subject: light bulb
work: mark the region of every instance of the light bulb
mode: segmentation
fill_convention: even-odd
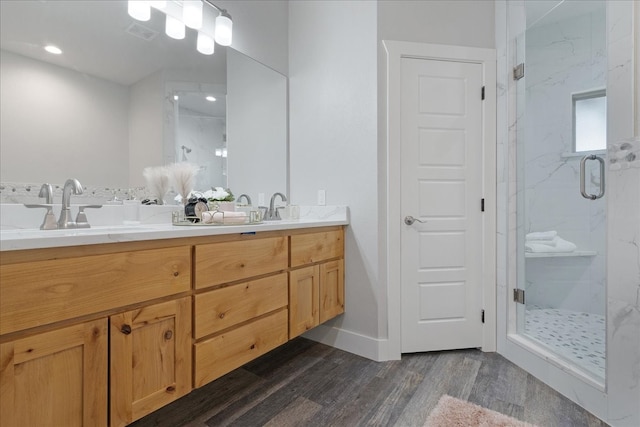
[[[128,14],[135,19],[141,21],[149,21],[151,14],[149,1],[143,0],[128,0]]]
[[[227,11],[222,11],[220,15],[216,18],[215,23],[215,41],[219,44],[223,46],[230,46],[232,42],[232,21],[230,16],[225,12]]]
[[[205,99],[210,102],[215,102],[216,100],[217,99],[213,96],[209,95],[210,96],[206,96]]]
[[[166,22],[165,31],[168,36],[175,39],[184,39],[185,35],[185,25],[179,20],[167,14],[166,18]]]
[[[62,50],[56,46],[52,45],[48,45],[43,48],[46,50],[46,51],[52,54],[58,55],[62,54]]]
[[[206,55],[210,55],[214,53],[215,44],[214,39],[210,36],[199,30],[197,38],[197,48],[198,52]]]
[[[182,15],[184,24],[188,27],[196,30],[202,28],[203,12],[203,3],[199,0],[185,0],[183,3],[183,15]]]

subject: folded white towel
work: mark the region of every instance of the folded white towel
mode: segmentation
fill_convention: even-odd
[[[553,240],[556,236],[557,238],[557,231],[546,231],[544,232],[533,232],[526,234],[525,240],[529,241],[548,241]]]
[[[525,242],[525,252],[540,253],[552,252],[557,253],[566,253],[575,251],[577,247],[574,243],[565,240],[561,238],[556,236],[553,241],[549,242],[537,241],[531,241]]]
[[[203,212],[202,217],[202,222],[206,224],[242,224],[246,222],[247,216],[246,212],[239,212],[227,211],[223,212],[217,211],[209,211],[207,212]]]

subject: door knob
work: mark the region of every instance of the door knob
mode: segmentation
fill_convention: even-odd
[[[412,217],[414,216],[406,216],[404,219],[404,223],[409,226],[414,224],[414,222],[425,223],[427,222],[422,220]]]

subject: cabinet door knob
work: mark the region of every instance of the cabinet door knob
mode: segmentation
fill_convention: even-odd
[[[171,339],[173,334],[171,330],[167,330],[164,335],[164,339],[166,340],[170,340]]]
[[[132,330],[130,325],[126,325],[126,324],[122,326],[121,331],[123,334],[128,335],[130,334]]]

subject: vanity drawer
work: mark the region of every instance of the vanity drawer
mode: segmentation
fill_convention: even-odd
[[[290,237],[291,241],[291,267],[296,267],[321,261],[333,258],[344,257],[344,244],[343,229],[339,230],[316,233],[293,235]]]
[[[270,273],[287,270],[288,251],[286,237],[272,237],[274,238],[256,239],[242,241],[206,244],[196,246],[195,253],[195,288],[198,289]]]
[[[231,371],[287,342],[288,336],[288,311],[284,309],[199,343],[195,344],[195,366],[194,387],[199,387],[222,376]]]
[[[183,292],[190,290],[191,275],[190,246],[177,247],[50,260],[0,265],[0,335],[112,309]]]
[[[195,296],[195,338],[197,339],[225,329],[286,306],[288,302],[288,294],[287,273],[283,273],[249,282],[241,283],[203,293]]]

